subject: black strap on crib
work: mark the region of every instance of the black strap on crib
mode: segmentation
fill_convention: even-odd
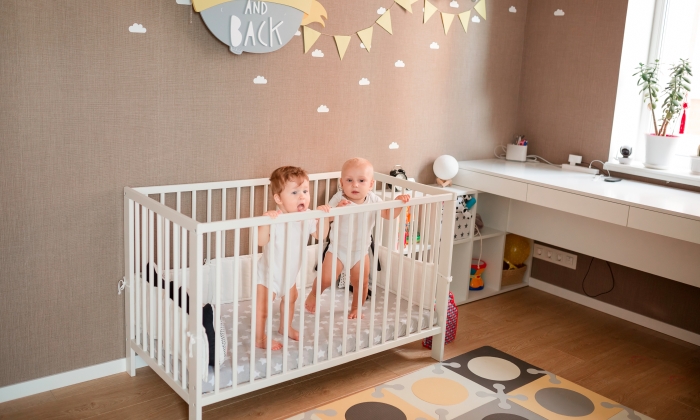
[[[214,318],[213,309],[210,304],[203,305],[203,319],[202,324],[205,330],[208,340],[209,366],[215,366],[215,351],[216,333],[214,327]],[[147,274],[150,270],[152,276],[146,276],[146,281],[150,283],[149,278],[150,277],[154,278],[154,282],[153,286],[157,288],[160,283],[162,289],[165,289],[165,282],[160,281],[160,280],[155,269],[149,269],[149,264],[147,264]],[[169,296],[171,300],[173,300],[174,282],[170,280],[169,289]],[[180,287],[177,294],[179,307],[182,307],[182,287]],[[186,294],[186,310],[189,315],[189,294]]]

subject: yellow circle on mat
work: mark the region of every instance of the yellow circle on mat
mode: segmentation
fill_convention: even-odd
[[[467,399],[469,394],[467,389],[462,385],[450,379],[438,378],[427,378],[416,381],[412,386],[412,390],[413,394],[422,400],[432,404],[445,406],[457,404]]]

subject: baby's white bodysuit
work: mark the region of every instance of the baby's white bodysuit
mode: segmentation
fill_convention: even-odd
[[[301,265],[301,250],[305,249],[310,235],[317,231],[317,219],[271,225],[271,240],[263,249],[262,258],[258,261],[257,274],[257,283],[266,287],[278,296],[285,296],[286,292],[293,287]],[[271,276],[269,271],[271,246],[274,246],[274,254],[272,264],[273,268]],[[284,287],[286,274],[287,283],[288,287]]]
[[[375,212],[365,212],[350,215],[338,216],[336,221],[331,226],[329,251],[333,253],[334,247],[333,241],[334,235],[334,230],[339,228],[338,235],[337,254],[336,256],[342,263],[344,267],[352,268],[363,257],[368,254],[371,238],[370,236],[375,224]],[[371,190],[365,199],[364,204],[378,203],[384,201]],[[336,207],[341,200],[344,198],[341,190],[333,196],[329,202],[330,207]],[[349,236],[351,241],[351,247],[352,253],[348,251],[347,247]],[[349,232],[349,228],[350,218],[352,218],[352,232]],[[365,243],[362,243],[363,226],[364,226],[365,238]],[[347,206],[357,206],[358,204],[351,202]]]

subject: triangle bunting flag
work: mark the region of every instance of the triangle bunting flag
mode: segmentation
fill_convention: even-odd
[[[416,1],[417,0],[395,0],[395,2],[401,6],[403,8],[410,13],[412,13],[412,3]]]
[[[321,33],[306,26],[303,26],[303,35],[304,53],[307,53],[318,39],[320,37]]]
[[[352,36],[348,36],[336,35],[334,37],[336,45],[341,60],[341,62],[343,58],[349,44],[351,37]]]
[[[427,0],[425,0],[424,7],[424,16],[423,23],[426,23],[430,18],[437,10],[438,9]]]
[[[393,35],[391,22],[390,11],[391,10],[387,10],[383,15],[376,20],[376,23],[388,32]]]
[[[357,34],[361,41],[364,45],[366,50],[370,53],[373,30],[373,26],[370,27],[357,32]]]
[[[470,11],[466,11],[466,12],[461,13],[458,15],[463,28],[465,32],[466,33],[467,33],[470,17]]]
[[[442,20],[445,34],[446,36],[452,23],[455,15],[447,13],[441,12]]]
[[[487,18],[486,13],[486,0],[480,0],[479,3],[474,6],[474,11],[475,9],[484,20],[488,19]]]

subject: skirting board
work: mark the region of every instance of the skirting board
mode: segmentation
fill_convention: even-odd
[[[534,288],[594,309],[625,320],[684,341],[700,346],[700,335],[636,313],[559,287],[530,277],[529,282],[529,286]]]
[[[0,388],[0,403],[9,401],[56,389],[116,374],[126,372],[126,358],[123,358],[104,363],[57,374],[24,382],[7,386]],[[148,366],[142,358],[136,355],[136,368]]]

